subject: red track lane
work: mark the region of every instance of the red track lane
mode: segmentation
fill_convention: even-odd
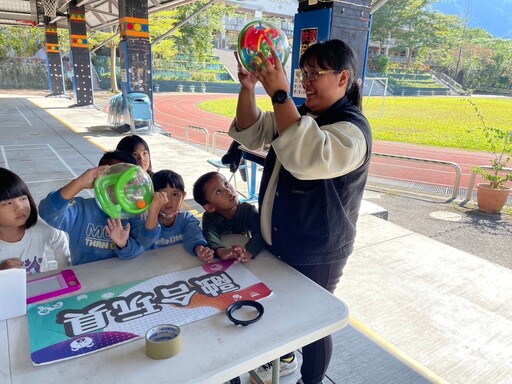
[[[207,129],[210,136],[209,145],[212,145],[213,135],[215,131],[227,131],[231,123],[232,119],[202,111],[195,105],[203,101],[230,98],[236,98],[238,95],[220,94],[175,94],[171,95],[156,95],[154,103],[155,122],[165,130],[171,133],[174,138],[181,140],[185,140],[186,136],[185,131],[185,126],[195,126]],[[195,130],[189,130],[189,141],[204,145],[206,144],[205,135]],[[219,136],[216,144],[217,148],[227,149],[231,141],[229,138]]]
[[[185,140],[185,127],[190,125],[204,128],[208,130],[210,137],[209,145],[212,145],[214,131],[227,131],[232,119],[203,111],[197,108],[197,104],[207,100],[231,98],[237,98],[235,94],[195,94],[191,93],[177,94],[155,94],[154,109],[156,123],[178,140]],[[455,170],[449,166],[400,160],[373,156],[369,174],[373,177],[400,180],[449,187],[453,187],[455,180]],[[485,153],[389,142],[374,142],[373,152],[378,153],[453,162],[460,166],[462,173],[460,188],[467,188],[472,169],[476,165],[489,165],[490,154]],[[189,142],[205,145],[205,135],[195,130],[189,130]],[[216,146],[220,149],[227,149],[231,140],[223,136],[218,136]],[[479,176],[475,182],[481,182]]]

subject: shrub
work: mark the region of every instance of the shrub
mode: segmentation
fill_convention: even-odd
[[[385,75],[387,74],[390,63],[390,59],[388,56],[384,55],[377,55],[379,56],[374,56],[370,58],[368,64],[371,69],[375,72],[380,73]]]

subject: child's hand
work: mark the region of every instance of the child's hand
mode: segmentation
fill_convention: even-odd
[[[9,269],[19,268],[23,268],[24,266],[22,260],[15,258],[5,259],[1,264],[0,262],[0,270]]]
[[[150,205],[149,210],[157,214],[158,214],[163,207],[168,203],[168,198],[167,193],[166,193],[162,191],[159,191],[154,193],[153,200]]]
[[[60,191],[61,195],[64,199],[69,200],[73,199],[78,193],[85,189],[90,189],[94,187],[94,182],[103,172],[110,167],[107,165],[89,169],[77,178],[73,180],[69,183],[64,186]]]
[[[218,256],[223,260],[226,260],[236,258],[236,252],[234,251],[230,248],[229,249],[225,248],[218,248],[216,251]]]
[[[158,224],[158,220],[161,209],[167,204],[168,200],[167,194],[165,192],[159,191],[154,193],[153,200],[150,205],[146,219],[145,227],[149,230],[152,230],[156,228]]]
[[[252,255],[246,250],[244,246],[240,245],[233,245],[231,249],[232,249],[235,254],[234,258],[236,262],[245,262],[249,261],[252,257]]]
[[[214,256],[214,251],[208,247],[206,247],[202,245],[199,245],[195,247],[195,252],[198,257],[203,261],[207,262],[207,263],[213,260]]]
[[[82,189],[89,189],[93,188],[94,184],[94,182],[102,173],[106,171],[109,167],[108,165],[103,165],[105,166],[101,166],[94,168],[89,169],[86,171],[76,179],[79,182]]]
[[[233,245],[232,247],[227,249],[225,248],[221,248],[217,249],[217,253],[220,258],[224,260],[233,259],[237,262],[244,262],[249,260],[253,256],[249,253],[248,253],[242,245]]]
[[[127,244],[130,232],[130,223],[127,223],[126,228],[123,228],[122,224],[121,219],[114,219],[108,218],[108,224],[106,227],[107,232],[116,245],[121,249],[125,247]]]
[[[252,255],[251,253],[245,250],[242,254],[241,259],[240,257],[239,262],[245,263],[251,260],[253,256]]]

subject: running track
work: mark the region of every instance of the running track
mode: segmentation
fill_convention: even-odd
[[[210,132],[210,147],[212,143],[212,136],[215,131],[227,131],[232,119],[202,111],[196,106],[203,101],[226,98],[237,98],[236,94],[215,94],[189,93],[179,94],[155,94],[154,109],[156,123],[178,140],[185,140],[185,127],[190,125],[205,128]],[[373,156],[369,174],[373,177],[435,185],[442,187],[453,187],[455,179],[455,172],[452,167],[433,164],[406,161]],[[475,152],[388,142],[374,142],[373,152],[378,153],[414,157],[453,162],[459,165],[462,171],[460,187],[466,189],[471,173],[471,168],[476,165],[489,165],[490,154]],[[188,138],[190,142],[205,145],[205,135],[190,129]],[[216,148],[226,149],[232,140],[223,136],[218,136]],[[477,178],[476,183],[482,179]]]

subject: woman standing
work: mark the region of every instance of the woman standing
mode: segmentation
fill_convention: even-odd
[[[234,139],[251,149],[261,149],[266,145],[271,145],[264,167],[259,196],[262,234],[272,253],[332,293],[340,279],[348,257],[352,253],[359,210],[367,178],[372,142],[371,128],[361,111],[361,87],[355,77],[357,59],[348,44],[339,40],[330,40],[312,45],[302,55],[300,61],[300,77],[306,93],[306,102],[297,109],[289,95],[290,85],[276,53],[272,53],[275,65],[259,53],[262,64],[249,74],[239,62],[239,80],[241,84],[236,117],[228,132]],[[304,347],[300,383],[309,384],[321,383],[329,364],[332,352],[332,340],[330,336]],[[272,98],[273,111],[264,113],[256,106],[255,83],[261,82],[266,92]],[[271,379],[271,370],[264,366],[258,372]],[[286,361],[282,361],[280,369],[286,368]]]

